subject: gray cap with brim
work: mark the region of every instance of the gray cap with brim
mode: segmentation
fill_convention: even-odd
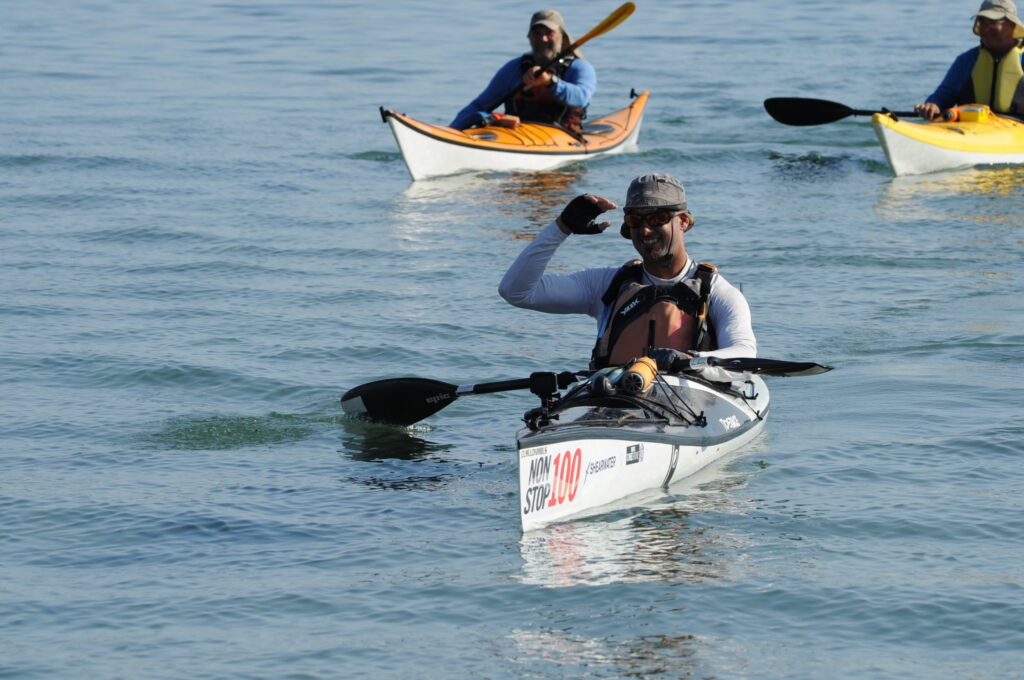
[[[674,207],[680,210],[687,210],[687,204],[683,184],[670,175],[658,173],[640,175],[632,181],[627,191],[627,196],[623,209]]]

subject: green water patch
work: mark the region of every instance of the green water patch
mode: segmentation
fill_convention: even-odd
[[[836,156],[824,155],[814,152],[799,154],[782,153],[771,151],[767,155],[773,163],[775,170],[790,179],[809,180],[832,179],[847,173],[849,169],[848,162],[852,160],[850,156],[842,155]]]
[[[866,171],[877,174],[892,175],[892,171],[888,163],[883,161],[869,158],[863,158],[858,160]]]
[[[169,420],[162,431],[149,435],[146,439],[156,448],[175,450],[224,450],[301,441],[309,437],[317,430],[316,422],[306,417],[284,414],[272,413],[266,416],[226,416],[180,417]]]
[[[26,168],[56,170],[89,170],[125,168],[131,170],[152,169],[156,165],[135,158],[99,155],[69,155],[47,154],[17,154],[13,155],[0,155],[0,168]]]
[[[359,160],[381,162],[390,162],[400,160],[402,157],[399,152],[377,151],[371,150],[358,153],[352,155],[351,158],[355,160]]]

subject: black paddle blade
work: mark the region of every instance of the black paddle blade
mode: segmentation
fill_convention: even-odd
[[[847,117],[854,114],[855,110],[839,103],[825,100],[802,98],[769,98],[764,101],[764,107],[772,118],[781,123],[793,126],[809,126],[830,123]]]
[[[771,376],[789,377],[815,375],[830,371],[833,367],[810,362],[800,362],[753,358],[741,358],[725,359],[708,357],[708,364],[728,370],[738,372],[746,372]]]
[[[456,390],[458,386],[436,380],[420,378],[395,378],[375,381],[361,385],[350,390],[341,397],[342,408],[348,414],[378,422],[402,425],[410,425],[423,419],[444,408],[457,398]]]

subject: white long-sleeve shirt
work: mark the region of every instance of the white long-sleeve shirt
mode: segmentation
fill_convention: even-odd
[[[566,236],[553,221],[523,250],[507,271],[499,286],[499,294],[512,305],[523,308],[552,313],[568,314],[573,313],[586,314],[600,321],[605,306],[602,299],[619,267],[585,269],[568,275],[544,274],[547,266],[559,246],[566,240]],[[745,357],[756,357],[756,339],[752,329],[749,305],[742,293],[719,274],[714,279],[709,298],[709,316],[719,347],[714,350],[694,353],[700,356],[712,356],[724,358]],[[667,287],[695,275],[697,265],[691,258],[680,274],[672,279],[663,279],[652,276],[644,269],[644,283]]]

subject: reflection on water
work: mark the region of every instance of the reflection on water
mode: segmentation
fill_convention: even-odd
[[[648,635],[622,640],[611,637],[588,637],[566,630],[549,630],[533,631],[520,629],[511,631],[510,637],[520,663],[528,666],[535,662],[561,667],[572,666],[586,669],[586,677],[601,678],[644,678],[657,677],[690,678],[697,669],[698,639],[691,635]]]
[[[536,234],[536,227],[545,225],[557,216],[568,202],[579,193],[572,188],[580,181],[584,171],[581,166],[580,170],[525,173],[518,173],[505,176],[499,184],[498,195],[495,205],[501,212],[512,217],[523,216],[532,229],[527,232],[516,232],[516,239],[532,240]]]
[[[692,519],[712,512],[743,513],[748,509],[732,492],[746,483],[747,474],[726,471],[726,462],[719,461],[686,480],[672,486],[668,495],[661,489],[627,499],[629,505],[610,506],[608,513],[582,521],[558,524],[524,535],[519,542],[524,567],[519,579],[525,583],[553,588],[655,581],[695,583],[723,577],[730,563],[721,556],[744,543],[739,537],[726,535]]]
[[[342,437],[343,449],[339,452],[355,460],[370,463],[386,463],[394,461],[418,461],[433,454],[442,453],[451,449],[451,445],[437,444],[417,436],[415,429],[380,424],[350,419],[342,419],[341,424],[345,432]],[[409,474],[410,470],[417,469],[406,466],[385,466],[379,474],[368,474],[364,476],[345,478],[345,482],[383,490],[431,490],[441,488],[452,475],[445,474]],[[441,459],[431,458],[436,462],[445,462]]]
[[[1002,167],[971,168],[947,172],[895,177],[885,185],[880,195],[876,210],[882,219],[959,219],[1016,226],[1020,224],[1020,202],[1005,200],[1024,198],[1024,168],[1017,166]],[[950,205],[936,200],[957,196],[974,196],[1000,198],[1005,210],[1001,211],[989,202],[977,206],[977,210],[968,213],[950,214]]]
[[[711,559],[703,555],[704,529],[694,529],[689,522],[689,514],[668,508],[651,510],[640,516],[609,521],[585,522],[555,525],[538,535],[526,535],[521,541],[521,551],[525,562],[523,580],[532,584],[550,587],[563,587],[651,581],[696,582],[719,576],[718,569]]]
[[[430,213],[434,204],[447,204],[457,200],[463,208],[486,214],[495,210],[507,216],[519,218],[528,231],[515,232],[515,238],[533,239],[537,228],[550,222],[572,198],[579,194],[575,188],[586,172],[585,166],[574,166],[573,169],[542,172],[458,175],[413,182],[401,195],[419,215]]]
[[[340,420],[344,433],[342,437],[343,453],[355,460],[371,462],[392,459],[413,460],[449,450],[453,447],[447,444],[436,444],[416,435],[417,429],[373,423],[352,419]]]

